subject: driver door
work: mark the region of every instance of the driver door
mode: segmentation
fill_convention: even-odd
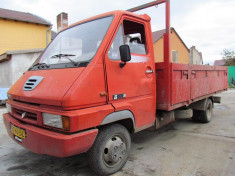
[[[108,97],[108,102],[114,106],[116,111],[125,110],[130,110],[133,114],[135,118],[136,127],[139,128],[150,125],[150,124],[154,123],[155,118],[156,104],[156,98],[155,65],[154,61],[153,52],[150,52],[152,46],[152,39],[146,38],[146,34],[145,23],[138,22],[136,19],[134,20],[126,18],[127,19],[123,18],[120,23],[116,31],[111,43],[106,52],[105,57],[107,77]],[[119,47],[124,44],[129,45],[131,53],[131,59],[123,68],[119,67],[121,62],[120,57]],[[149,43],[151,46],[148,46]]]

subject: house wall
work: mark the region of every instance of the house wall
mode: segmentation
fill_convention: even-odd
[[[34,53],[16,54],[12,54],[11,57],[11,59],[0,63],[0,86],[3,87],[11,87],[23,74],[35,61],[39,56],[42,53],[40,52],[36,52]]]
[[[189,61],[190,64],[195,64],[199,65],[202,64],[201,60],[201,56],[198,51],[197,49],[196,51],[196,48],[194,46],[190,48]]]
[[[13,76],[11,75],[12,73],[10,67],[11,69],[11,62],[12,64],[11,60],[6,60],[8,61],[1,62],[0,65],[0,87],[10,87],[11,84],[12,86],[11,79],[9,79]]]
[[[163,58],[163,51],[164,53],[163,48],[163,38],[160,39],[156,42],[155,42],[153,46],[154,48],[154,56],[155,62],[163,62],[164,61]]]
[[[19,50],[37,48],[45,48],[47,45],[51,40],[51,33],[50,26],[43,25],[18,21],[3,19],[0,18],[0,55],[10,50]],[[49,30],[48,32],[46,31]]]
[[[178,51],[178,63],[182,63],[187,64],[189,63],[189,54],[188,50],[181,41],[175,32],[174,33],[173,29],[170,37],[171,43],[171,55],[170,57],[172,62],[172,50],[174,50]],[[154,52],[155,62],[163,62],[163,36],[162,38],[158,40],[158,41],[154,43]]]

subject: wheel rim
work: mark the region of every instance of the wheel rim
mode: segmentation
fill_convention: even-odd
[[[126,154],[126,143],[122,136],[118,135],[113,135],[107,142],[104,147],[103,154],[103,160],[104,164],[108,167],[114,167],[120,163],[124,158]]]
[[[212,113],[212,103],[209,103],[207,107],[207,110],[206,113],[209,121],[211,119]]]

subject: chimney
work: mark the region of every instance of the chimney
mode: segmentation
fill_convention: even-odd
[[[57,32],[59,32],[68,26],[68,14],[63,12],[58,15],[57,16]]]

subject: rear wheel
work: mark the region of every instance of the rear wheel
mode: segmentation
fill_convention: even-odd
[[[113,125],[102,127],[104,128],[100,129],[99,133],[93,145],[89,151],[88,154],[88,158],[91,169],[93,169],[96,174],[104,176],[105,175],[109,175],[118,171],[124,166],[127,160],[130,151],[131,145],[131,140],[130,135],[126,128],[123,126],[119,124],[113,124]]]
[[[213,107],[213,103],[212,103],[211,99],[208,99],[207,101],[205,110],[200,112],[200,121],[203,123],[207,123],[211,121]]]
[[[199,122],[200,120],[200,111],[198,110],[193,110],[193,114],[192,119],[194,122]]]

